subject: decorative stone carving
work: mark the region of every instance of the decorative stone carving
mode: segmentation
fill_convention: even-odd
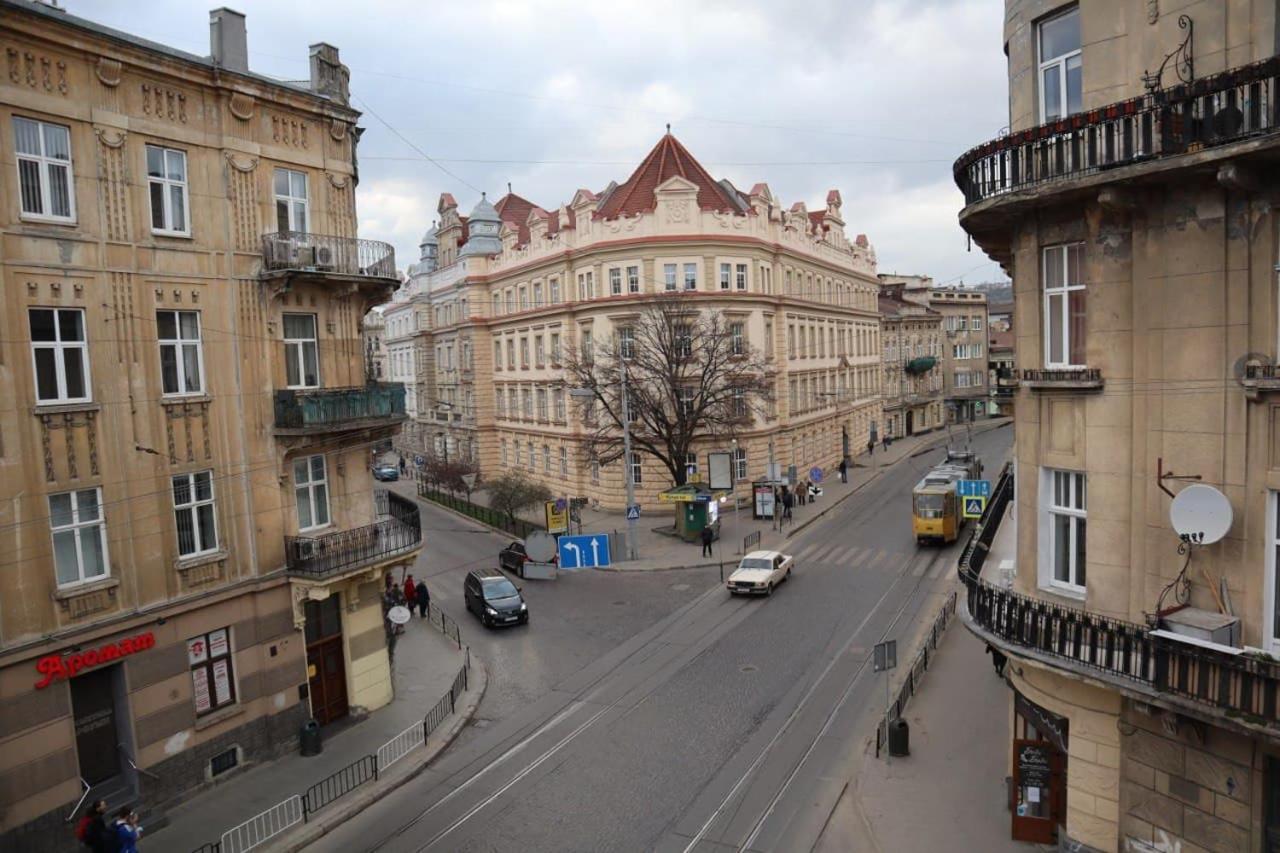
[[[127,131],[112,128],[100,127],[94,129],[95,134],[102,144],[111,149],[118,149],[123,146],[127,136]]]
[[[688,201],[684,199],[669,201],[668,212],[670,221],[674,223],[684,223],[689,221],[689,210],[690,206]]]
[[[32,88],[41,88],[49,92],[56,91],[63,95],[68,94],[69,88],[66,76],[67,66],[65,61],[52,59],[48,57],[10,47],[6,49],[9,80],[16,84],[25,83]]]
[[[243,121],[248,121],[253,117],[255,106],[255,99],[251,96],[240,92],[232,93],[229,103],[229,108],[233,116]]]
[[[348,127],[347,123],[333,117],[330,122],[329,132],[332,139],[339,142],[343,141],[346,137],[348,132]]]
[[[1148,23],[1153,25],[1157,23],[1160,15],[1159,8],[1159,4],[1158,0],[1147,0],[1147,15]]]
[[[113,88],[119,85],[122,79],[122,70],[123,66],[120,61],[106,57],[100,57],[95,68],[95,73],[100,82],[104,85]]]
[[[349,177],[334,174],[329,172],[325,172],[325,175],[329,182],[334,188],[341,189],[346,188],[349,182]]]
[[[272,138],[274,142],[285,145],[305,149],[309,147],[308,126],[305,121],[282,116],[272,115],[271,119],[272,125]]]
[[[143,113],[151,117],[166,119],[186,124],[188,120],[186,112],[186,95],[178,91],[159,86],[143,83],[141,87],[143,98]]]
[[[238,171],[244,173],[250,173],[255,170],[259,162],[259,158],[249,158],[248,163],[241,163],[237,158],[235,152],[227,151],[225,156],[229,164]]]

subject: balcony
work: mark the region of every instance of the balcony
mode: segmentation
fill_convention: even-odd
[[[1240,649],[1176,637],[1169,631],[1115,619],[1012,592],[983,578],[983,567],[1014,493],[1014,478],[1007,464],[995,487],[985,513],[974,529],[960,559],[959,574],[966,590],[962,619],[972,632],[987,643],[1014,656],[1035,661],[1120,692],[1129,697],[1251,733],[1275,736],[1280,727],[1280,661]]]
[[[989,141],[964,153],[953,166],[954,178],[969,205],[1008,194],[1113,170],[1129,165],[1191,154],[1229,143],[1273,135],[1280,131],[1280,84],[1280,56],[1083,113]]]
[[[1100,369],[1092,368],[1061,368],[1059,369],[1026,369],[1022,371],[1020,385],[1033,390],[1046,391],[1097,391],[1105,387]]]
[[[275,400],[275,432],[277,436],[302,436],[397,426],[406,419],[405,402],[405,386],[401,383],[372,383],[362,387],[303,390],[277,390]]]
[[[393,246],[387,243],[355,238],[297,232],[278,232],[264,235],[262,239],[263,253],[263,280],[277,282],[283,292],[292,278],[302,275],[322,281],[339,281],[351,284],[370,298],[387,299],[398,283]]]
[[[384,517],[370,525],[317,537],[294,536],[285,538],[286,571],[291,575],[314,580],[326,579],[382,564],[390,560],[413,553],[422,545],[422,534],[419,509],[416,503],[387,490],[377,490],[374,495],[376,512]]]
[[[1247,399],[1257,400],[1265,393],[1274,393],[1280,391],[1280,373],[1274,364],[1247,364],[1244,369],[1244,373],[1240,380],[1242,386],[1245,390]]]

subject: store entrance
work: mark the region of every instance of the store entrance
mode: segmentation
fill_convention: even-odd
[[[121,774],[121,768],[114,684],[114,679],[118,665],[94,670],[77,676],[70,683],[75,735],[80,775],[91,787]]]
[[[312,715],[322,726],[347,716],[348,703],[341,618],[340,594],[334,593],[323,601],[305,601],[305,629]]]
[[[1012,819],[1012,839],[1042,844],[1057,844],[1058,826],[1066,822],[1067,753],[1068,720],[1043,708],[1014,691],[1015,702],[1011,799]]]

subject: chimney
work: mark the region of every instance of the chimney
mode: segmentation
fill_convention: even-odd
[[[349,104],[349,69],[341,63],[338,48],[329,44],[322,42],[310,45],[310,87],[313,92],[324,95],[345,106]]]
[[[247,53],[247,36],[244,14],[224,7],[210,11],[210,32],[211,56],[216,65],[227,70],[245,73],[249,71]]]

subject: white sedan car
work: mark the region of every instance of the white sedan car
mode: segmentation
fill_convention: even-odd
[[[790,577],[793,564],[793,557],[776,551],[755,551],[744,556],[735,571],[728,577],[726,584],[728,591],[732,594],[742,593],[771,595],[776,586]]]

